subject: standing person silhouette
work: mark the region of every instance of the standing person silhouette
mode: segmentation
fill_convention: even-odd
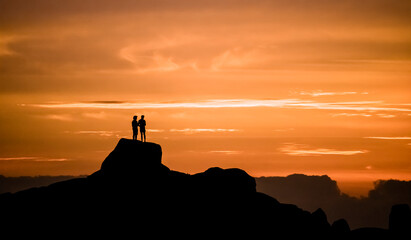
[[[138,127],[137,116],[133,116],[132,126],[133,134],[133,140],[137,140],[138,131]]]
[[[144,142],[146,142],[146,129],[145,131],[146,121],[144,119],[144,115],[141,115],[141,119],[138,122],[138,124],[140,127],[141,141],[143,141],[143,134],[144,136]]]

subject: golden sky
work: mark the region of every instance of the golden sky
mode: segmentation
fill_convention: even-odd
[[[147,122],[147,140],[163,145],[163,163],[176,171],[195,173],[213,166],[242,168],[254,176],[286,175],[294,173],[326,174],[337,181],[343,190],[356,195],[360,186],[378,179],[411,179],[411,7],[411,1],[369,0],[332,1],[326,0],[216,1],[164,1],[88,1],[84,0],[60,1],[49,0],[39,1],[0,0],[0,174],[8,176],[32,175],[89,174],[96,170],[121,137],[131,138],[131,116],[145,114]]]

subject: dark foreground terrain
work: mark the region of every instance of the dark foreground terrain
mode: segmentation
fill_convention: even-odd
[[[411,212],[408,205],[399,205],[393,206],[389,221],[390,229],[372,228],[362,228],[351,231],[345,219],[340,219],[331,224],[327,220],[326,214],[320,209],[310,213],[290,204],[282,204],[274,198],[262,193],[257,192],[255,180],[241,169],[232,169],[210,168],[204,172],[191,175],[171,170],[161,163],[162,151],[159,144],[121,139],[116,147],[103,162],[100,170],[84,178],[78,178],[55,183],[45,187],[34,188],[14,193],[0,194],[1,229],[3,233],[11,233],[15,235],[53,235],[57,238],[64,236],[104,235],[109,233],[130,234],[136,238],[177,237],[197,239],[205,237],[224,238],[245,237],[279,239],[305,238],[322,239],[350,239],[359,237],[393,239],[410,234]]]

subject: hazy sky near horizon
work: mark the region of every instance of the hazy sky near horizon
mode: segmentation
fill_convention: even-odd
[[[326,174],[340,182],[369,182],[379,179],[411,179],[411,14],[411,2],[383,0],[363,1],[296,0],[252,1],[189,1],[84,1],[36,1],[0,1],[0,173],[7,176],[34,175],[89,174],[96,170],[121,137],[131,137],[131,116],[144,114],[147,120],[148,140],[163,145],[163,163],[174,170],[191,173],[202,171],[213,166],[242,168],[254,176],[286,175],[291,173]]]

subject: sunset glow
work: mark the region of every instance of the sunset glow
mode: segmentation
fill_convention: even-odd
[[[342,1],[313,0],[235,1],[192,0],[172,1],[159,0],[149,1],[70,1],[57,3],[51,0],[34,1],[0,0],[0,174],[7,176],[36,175],[78,175],[94,173],[120,138],[132,138],[131,123],[133,115],[145,115],[147,123],[147,141],[158,143],[163,147],[163,163],[171,169],[194,174],[213,166],[242,168],[253,176],[283,176],[295,173],[326,175],[337,181],[342,191],[355,195],[366,194],[365,186],[372,188],[372,182],[381,179],[411,180],[411,2],[383,0],[365,1],[352,0]]]

